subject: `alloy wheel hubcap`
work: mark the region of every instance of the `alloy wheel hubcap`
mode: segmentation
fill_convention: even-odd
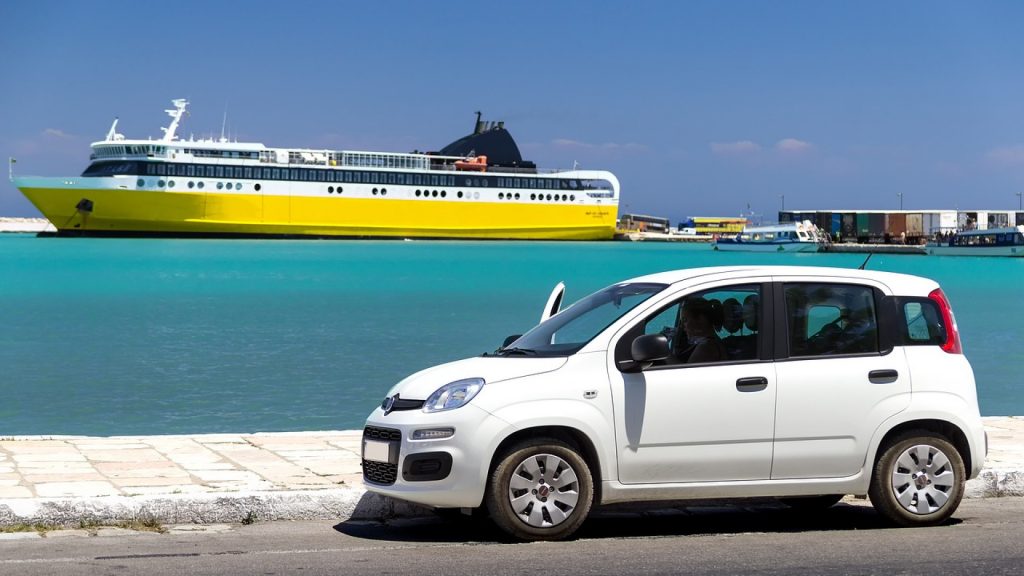
[[[892,473],[891,484],[895,496],[900,505],[909,512],[920,515],[933,513],[944,507],[957,481],[953,467],[946,455],[936,447],[922,444],[912,446],[898,456]]]
[[[539,454],[528,457],[517,466],[510,479],[508,491],[508,496],[513,512],[529,526],[539,528],[556,526],[568,519],[576,508],[579,497],[579,482],[575,470],[562,458],[549,454]]]

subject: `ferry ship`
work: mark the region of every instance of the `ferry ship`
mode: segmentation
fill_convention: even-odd
[[[957,232],[942,242],[931,243],[927,245],[927,253],[934,255],[959,256],[989,256],[1024,257],[1024,225],[1013,227],[996,228],[983,230],[974,229]]]
[[[752,227],[745,227],[741,233],[731,237],[721,237],[714,242],[713,249],[723,251],[787,252],[818,252],[825,239],[818,231],[817,227],[808,221]]]
[[[91,162],[80,177],[13,177],[14,184],[57,229],[56,235],[130,236],[359,237],[490,239],[603,240],[614,236],[620,188],[617,178],[610,171],[582,170],[541,171],[524,159],[503,122],[485,122],[478,111],[474,132],[433,153],[395,153],[269,148],[260,143],[242,143],[219,139],[182,140],[176,135],[189,101],[178,98],[167,112],[171,120],[160,139],[127,139],[117,132],[116,118],[104,140],[92,144]]]

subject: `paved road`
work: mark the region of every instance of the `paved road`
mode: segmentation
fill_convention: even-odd
[[[211,527],[208,532],[155,534],[137,533],[91,537],[67,535],[28,540],[0,540],[0,575],[144,574],[148,576],[215,574],[271,575],[276,574],[409,574],[437,576],[524,574],[543,576],[653,574],[733,574],[742,573],[816,575],[843,574],[917,575],[964,574],[979,575],[1020,574],[1024,563],[1024,497],[964,501],[954,521],[945,526],[926,529],[893,529],[884,527],[872,510],[861,502],[843,503],[821,514],[804,514],[770,505],[739,507],[690,507],[683,512],[658,509],[640,513],[634,509],[605,511],[589,520],[574,542],[515,544],[503,543],[495,531],[471,522],[447,522],[431,518],[378,523],[280,522],[242,526]]]

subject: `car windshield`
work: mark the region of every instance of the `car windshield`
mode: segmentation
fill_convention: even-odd
[[[575,353],[606,328],[642,302],[664,289],[668,285],[653,283],[623,283],[611,286],[585,297],[532,329],[514,342],[498,351],[502,355],[568,356]]]

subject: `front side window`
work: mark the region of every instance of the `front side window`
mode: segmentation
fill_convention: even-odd
[[[543,356],[567,356],[575,353],[609,326],[642,302],[666,288],[665,284],[649,283],[625,283],[611,286],[584,298],[529,331],[504,350],[503,354],[515,354]]]
[[[873,288],[861,285],[818,283],[786,283],[784,289],[789,335],[789,355],[796,357],[809,357],[845,354],[866,354],[879,352],[878,329]]]
[[[689,294],[656,312],[642,323],[642,334],[663,333],[669,341],[671,356],[661,361],[655,362],[653,366],[668,366],[757,360],[760,343],[761,287],[758,283],[723,287]]]

